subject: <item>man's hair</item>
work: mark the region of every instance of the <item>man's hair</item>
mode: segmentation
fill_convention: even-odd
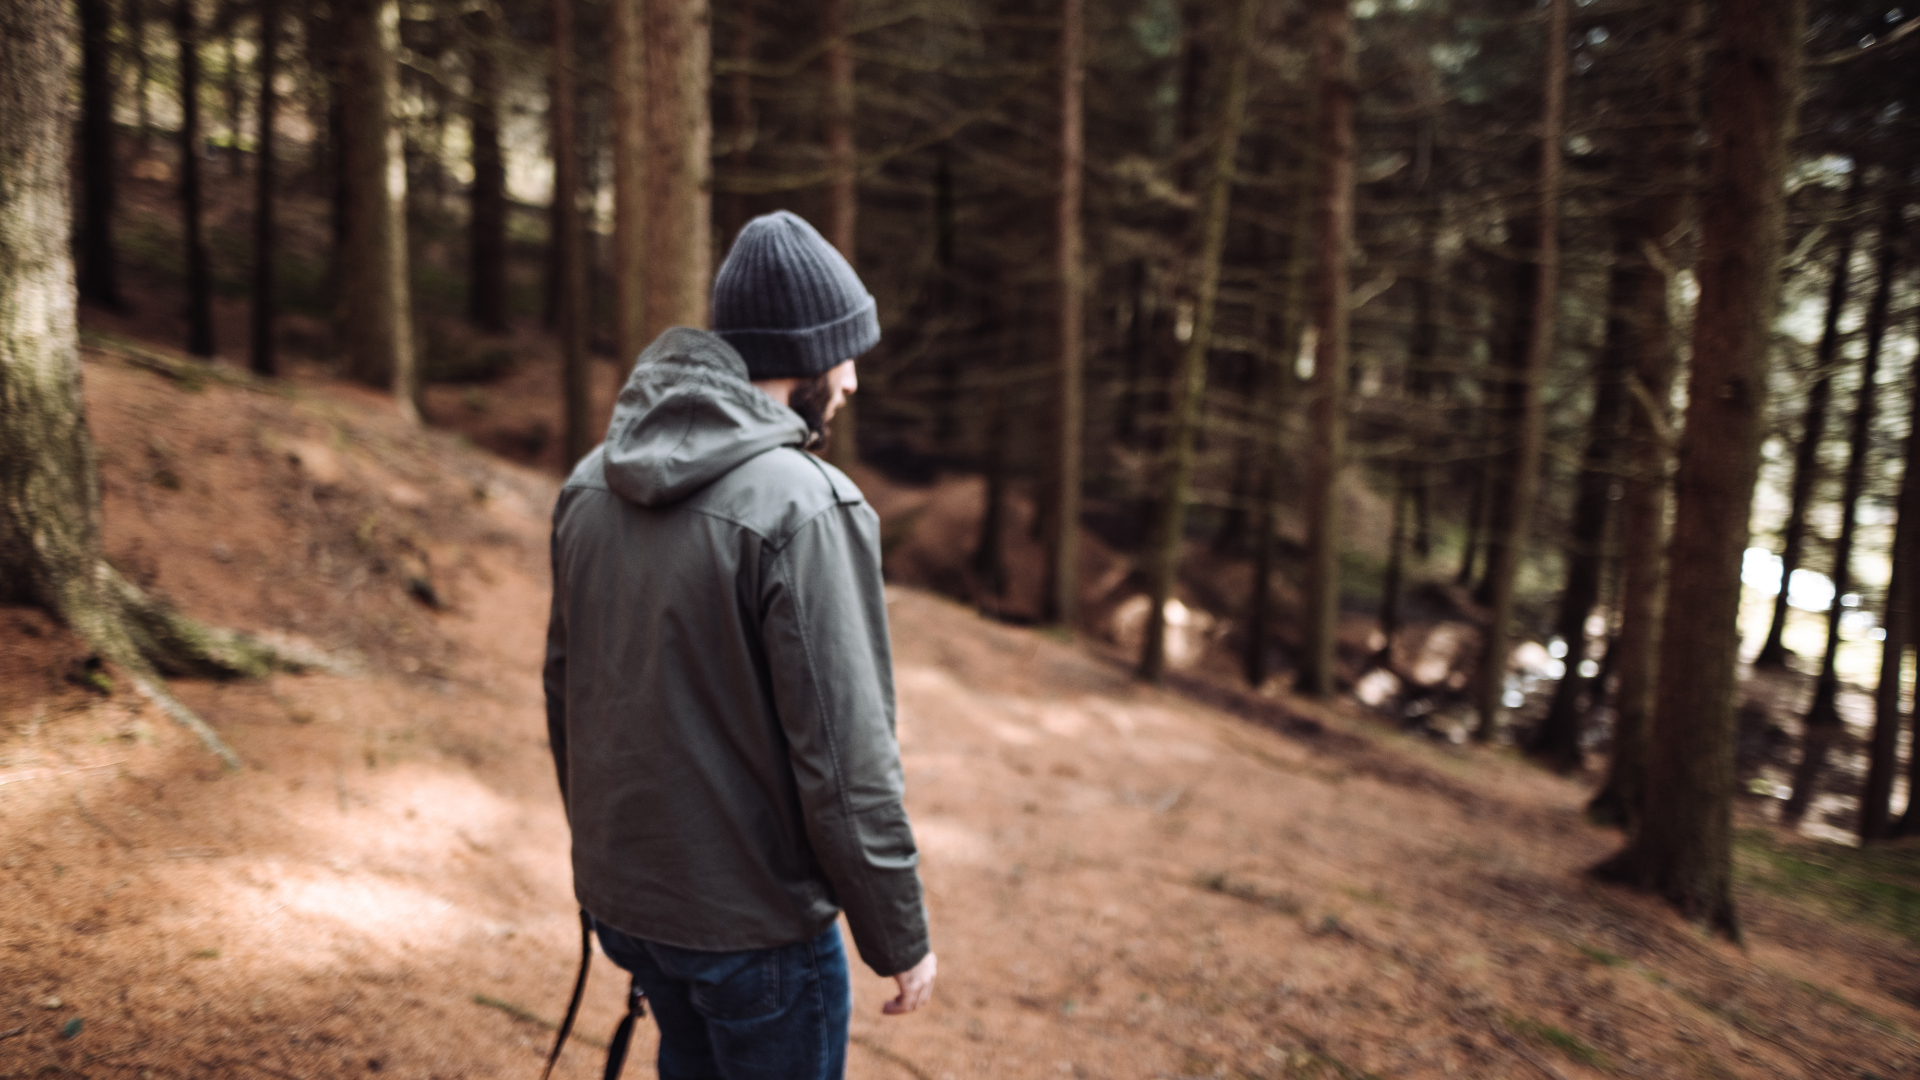
[[[834,394],[832,371],[828,370],[798,383],[789,394],[789,406],[803,418],[810,432],[806,448],[810,449],[825,445],[829,439],[831,430],[825,414]]]

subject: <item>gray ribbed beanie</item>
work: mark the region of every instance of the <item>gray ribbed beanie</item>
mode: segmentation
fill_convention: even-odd
[[[872,348],[881,339],[875,303],[846,259],[802,218],[784,210],[752,219],[744,226],[715,277],[712,304],[713,332],[731,344],[746,361],[751,379],[813,377]]]

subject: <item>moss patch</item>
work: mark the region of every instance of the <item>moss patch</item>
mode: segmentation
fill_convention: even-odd
[[[1551,1024],[1522,1016],[1508,1014],[1504,1019],[1505,1026],[1516,1034],[1555,1049],[1572,1061],[1591,1068],[1606,1070],[1611,1068],[1605,1054],[1578,1036]]]
[[[1904,845],[1852,849],[1833,845],[1784,842],[1766,830],[1743,830],[1736,839],[1736,875],[1741,884],[1794,901],[1815,904],[1840,920],[1876,925],[1896,933],[1911,945],[1920,946],[1920,848]]]

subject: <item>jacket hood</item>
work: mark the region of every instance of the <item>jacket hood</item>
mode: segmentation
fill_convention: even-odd
[[[678,502],[750,459],[781,446],[804,446],[810,432],[801,416],[750,385],[747,366],[737,351],[716,335],[703,331],[677,326],[666,331],[642,352],[615,405],[605,442],[604,469],[607,486],[624,498],[641,506],[658,507]]]

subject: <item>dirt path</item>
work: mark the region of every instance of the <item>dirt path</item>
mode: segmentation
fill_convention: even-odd
[[[435,433],[406,432],[369,395],[313,382],[271,394],[192,377],[183,384],[93,353],[85,377],[107,482],[108,550],[198,616],[303,638],[343,658],[352,670],[176,688],[228,737],[247,765],[232,775],[131,695],[86,689],[77,645],[34,611],[0,611],[0,1076],[533,1077],[570,982],[577,943],[561,814],[543,738],[536,659],[546,611],[545,521],[554,483]],[[943,973],[935,1006],[904,1021],[878,1015],[888,983],[857,973],[853,1077],[1243,1077],[1920,1076],[1918,953],[1898,936],[1829,921],[1758,889],[1743,892],[1748,948],[1706,940],[1645,898],[1590,884],[1578,873],[1617,842],[1578,818],[1584,790],[1495,753],[1436,746],[1297,702],[1242,703],[1243,717],[1134,684],[1102,654],[988,621],[931,593],[892,591],[904,757]],[[582,1024],[590,1039],[613,1029],[623,984],[602,960]],[[600,1051],[583,1041],[563,1061],[563,1076],[598,1076]],[[628,1075],[650,1076],[648,1035]]]

